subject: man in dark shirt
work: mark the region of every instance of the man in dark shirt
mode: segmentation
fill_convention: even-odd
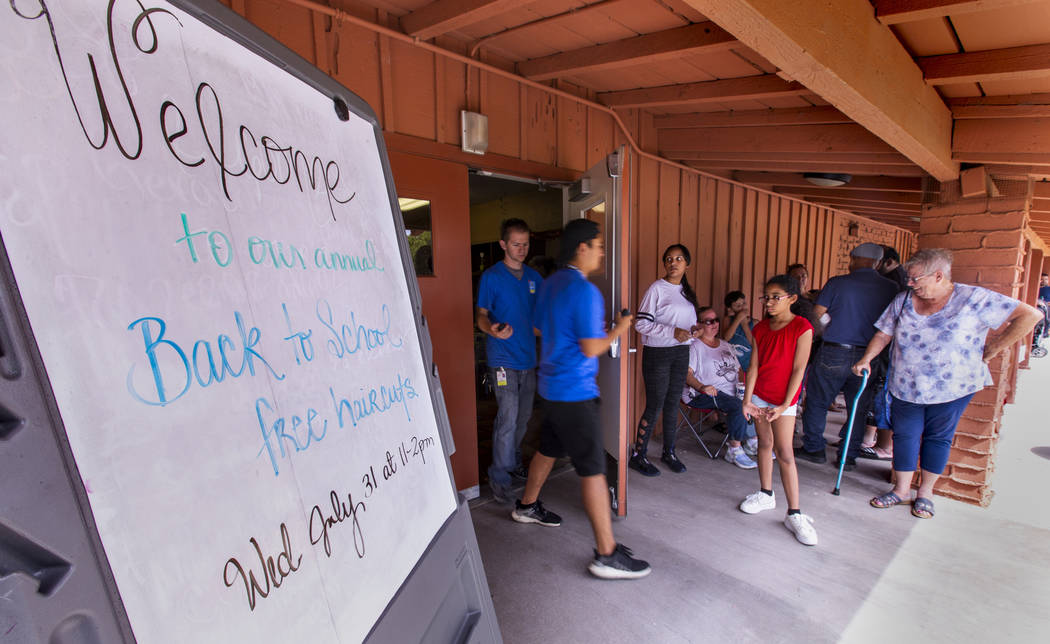
[[[794,451],[797,458],[820,463],[826,462],[824,433],[828,408],[840,391],[844,393],[847,404],[851,406],[863,379],[852,374],[851,367],[863,354],[875,331],[874,323],[897,294],[897,285],[877,272],[874,268],[882,258],[882,246],[868,242],[859,245],[851,253],[849,274],[831,278],[824,287],[814,307],[813,315],[818,321],[817,331],[822,333],[823,342],[808,377],[806,406],[803,415],[803,444]],[[864,434],[865,414],[874,393],[874,386],[866,387],[858,402],[850,443],[845,454],[848,468],[854,463]],[[839,436],[844,437],[847,429],[844,424]]]
[[[900,263],[900,257],[896,249],[890,246],[883,245],[883,258],[876,267],[880,274],[898,284],[898,291],[906,289],[908,276],[904,269]]]

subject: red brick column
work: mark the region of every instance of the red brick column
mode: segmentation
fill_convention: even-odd
[[[918,248],[947,248],[953,252],[953,281],[981,286],[1016,298],[1020,297],[1024,287],[1025,233],[1028,217],[1028,199],[1008,199],[980,198],[929,207],[925,210],[920,225]],[[1004,352],[989,364],[995,384],[977,393],[966,410],[958,426],[948,466],[934,489],[938,494],[985,506],[989,504],[994,493],[990,487],[1003,408],[1016,380],[1017,346]]]

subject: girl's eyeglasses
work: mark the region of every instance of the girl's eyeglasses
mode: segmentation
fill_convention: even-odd
[[[699,323],[702,325],[709,326],[719,324],[719,320],[717,319],[708,319],[704,320],[700,320]]]
[[[764,301],[771,301],[778,302],[784,299],[791,297],[792,296],[785,294],[780,295],[763,295],[758,298]]]

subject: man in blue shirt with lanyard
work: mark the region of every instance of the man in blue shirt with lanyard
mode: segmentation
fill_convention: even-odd
[[[504,259],[484,272],[480,280],[476,313],[476,325],[486,336],[486,356],[488,375],[494,387],[498,410],[493,429],[493,457],[488,472],[489,484],[495,499],[502,503],[511,503],[511,474],[525,478],[520,449],[532,411],[536,386],[536,342],[532,320],[536,298],[542,279],[536,271],[524,264],[530,245],[530,230],[526,222],[520,219],[509,219],[502,222],[500,245],[505,254]]]
[[[883,250],[879,244],[865,242],[852,249],[850,256],[850,273],[831,278],[821,291],[813,310],[818,332],[822,329],[822,342],[809,373],[806,387],[807,397],[803,415],[803,445],[794,449],[795,457],[818,463],[826,462],[824,433],[828,408],[840,391],[844,393],[847,404],[851,406],[863,380],[851,372],[851,367],[864,353],[875,331],[874,323],[898,293],[897,283],[882,276],[875,268],[882,258]],[[865,431],[865,412],[869,408],[875,389],[874,385],[867,386],[858,401],[850,445],[840,447],[840,460],[845,453],[847,470],[853,468]],[[845,437],[846,426],[840,430],[840,437]]]
[[[595,536],[596,548],[588,570],[597,577],[609,579],[645,577],[652,570],[646,561],[635,559],[629,549],[615,542],[612,529],[609,491],[605,474],[606,462],[600,419],[599,389],[597,383],[598,357],[631,327],[632,315],[617,315],[612,330],[606,335],[604,321],[605,306],[600,290],[586,278],[602,269],[604,254],[603,241],[597,224],[586,219],[575,219],[567,224],[560,241],[562,269],[547,278],[539,294],[534,319],[541,336],[541,354],[538,375],[544,417],[539,450],[531,462],[523,498],[517,502],[511,516],[515,521],[553,527],[561,525],[561,517],[543,507],[538,496],[557,458],[568,455],[581,481],[583,503]]]

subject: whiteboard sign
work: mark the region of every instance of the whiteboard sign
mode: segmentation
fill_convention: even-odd
[[[169,4],[155,0],[15,0],[0,10],[0,230],[106,554],[137,639],[146,642],[350,642],[363,640],[456,505],[412,310],[386,175],[373,123],[351,111],[348,122],[337,117],[332,99]]]

